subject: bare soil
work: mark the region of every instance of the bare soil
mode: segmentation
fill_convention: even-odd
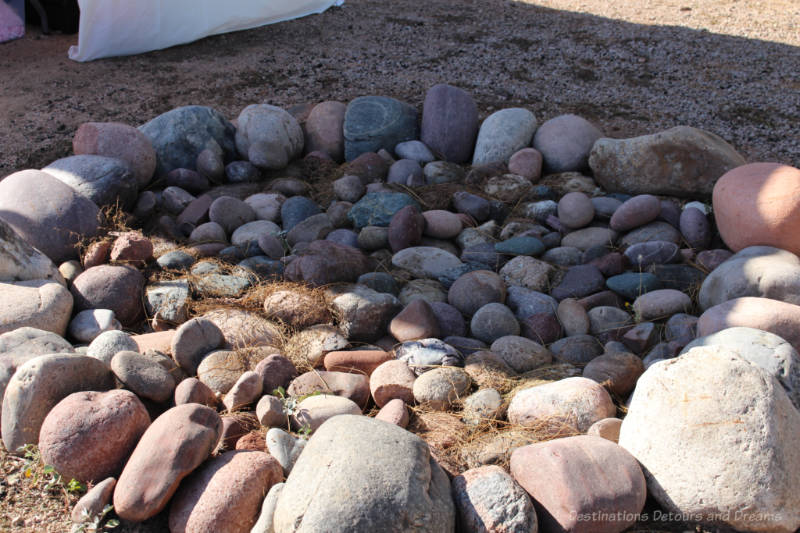
[[[540,122],[564,113],[576,113],[596,122],[610,137],[626,137],[656,132],[677,125],[688,125],[714,132],[731,142],[749,161],[776,161],[800,167],[800,3],[791,0],[677,0],[609,2],[602,0],[459,0],[402,1],[348,0],[345,5],[317,16],[205,39],[194,43],[142,55],[76,63],[67,58],[67,48],[78,40],[76,35],[42,35],[38,27],[29,27],[25,38],[0,45],[0,177],[25,168],[41,168],[53,160],[71,154],[71,139],[79,124],[88,121],[115,121],[138,125],[174,107],[192,104],[213,106],[231,119],[250,103],[265,102],[286,107],[325,100],[348,101],[357,96],[375,94],[394,96],[420,108],[428,87],[446,81],[472,93],[483,116],[504,107],[523,106],[533,110]],[[0,531],[61,532],[70,530],[69,510],[79,496],[57,487],[45,490],[43,481],[22,476],[24,463],[9,456],[0,445]],[[650,519],[635,526],[634,531],[701,531],[700,527],[658,522],[649,506]],[[142,525],[122,524],[115,532],[167,532],[164,513]]]

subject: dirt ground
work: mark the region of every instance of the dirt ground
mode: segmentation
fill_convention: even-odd
[[[340,8],[332,8],[323,14],[251,30],[211,37],[194,43],[141,55],[77,63],[66,58],[69,45],[77,43],[77,35],[44,35],[32,26],[23,39],[0,45],[0,177],[24,168],[39,168],[70,153],[72,133],[84,121],[116,121],[138,125],[171,108],[189,104],[210,105],[232,119],[249,103],[266,102],[282,106],[333,99],[347,101],[360,95],[379,94],[400,98],[420,108],[428,87],[445,81],[470,91],[484,115],[503,107],[524,106],[534,111],[540,122],[569,111],[595,121],[610,137],[625,137],[659,131],[677,125],[692,125],[721,135],[751,161],[777,161],[800,167],[800,3],[793,0],[674,0],[614,2],[595,0],[545,0],[531,3],[502,0],[432,0],[424,3],[349,0]]]
[[[634,0],[616,3],[603,0],[549,0],[518,2],[503,0],[450,0],[408,1],[348,0],[345,5],[316,16],[242,32],[212,37],[187,45],[136,56],[77,63],[67,59],[67,48],[77,42],[77,35],[41,35],[39,28],[30,27],[24,39],[0,45],[0,177],[25,168],[39,168],[71,152],[71,138],[78,126],[85,121],[116,121],[138,125],[171,108],[190,104],[211,105],[233,120],[245,106],[259,101],[283,106],[334,99],[344,101],[367,94],[389,95],[420,107],[428,87],[444,81],[464,88],[474,95],[483,116],[504,107],[523,106],[533,110],[540,122],[564,113],[577,113],[595,122],[612,138],[652,133],[677,125],[690,125],[722,135],[750,161],[777,161],[800,167],[800,4],[795,0]],[[0,531],[53,532],[69,531],[68,509],[78,497],[59,488],[43,489],[43,482],[19,477],[21,463],[0,450]],[[153,532],[167,530],[163,513],[142,526],[123,525],[114,531]],[[635,531],[680,531],[683,526],[643,523]]]

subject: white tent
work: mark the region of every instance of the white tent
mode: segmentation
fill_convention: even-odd
[[[219,0],[78,0],[80,11],[80,24],[78,45],[70,47],[69,58],[83,62],[105,57],[136,54],[190,42],[208,36],[228,32],[247,29],[322,12],[334,5],[341,5],[344,0],[231,0],[227,2]]]

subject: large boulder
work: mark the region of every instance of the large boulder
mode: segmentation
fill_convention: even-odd
[[[115,385],[113,376],[107,364],[92,357],[73,354],[50,354],[34,358],[19,366],[6,387],[2,407],[2,440],[8,452],[15,453],[22,445],[38,443],[41,426],[50,410],[71,393],[83,391],[102,391],[112,389]]]
[[[784,301],[795,305],[800,304],[800,258],[793,253],[769,246],[752,246],[743,249],[721,264],[708,275],[702,283],[698,297],[700,308],[704,310],[729,300],[746,296],[761,297]]]
[[[127,124],[111,122],[88,122],[81,125],[76,132],[73,141],[73,152],[77,155],[89,154],[121,159],[129,164],[133,172],[138,188],[144,188],[149,182],[152,177],[156,167],[156,154],[151,142],[141,131]]]
[[[510,467],[512,476],[531,496],[535,503],[542,531],[585,533],[618,533],[628,528],[635,522],[645,503],[647,492],[643,473],[635,458],[620,446],[601,437],[582,435],[533,444],[519,448],[512,453]]]
[[[74,155],[54,161],[42,170],[71,187],[77,192],[101,207],[109,207],[117,205],[129,211],[136,204],[138,189],[138,184],[131,168],[128,163],[120,159],[96,155]]]
[[[438,84],[430,88],[426,94],[423,108],[420,140],[443,160],[461,164],[467,163],[471,158],[478,129],[478,110],[473,98],[465,91],[459,88],[444,84]]]
[[[10,225],[23,239],[46,255],[56,264],[72,259],[78,259],[78,243],[83,239],[95,237],[99,233],[102,216],[97,205],[48,173],[36,170],[23,170],[6,177],[0,183],[0,218]]]
[[[800,449],[797,444],[800,415],[776,379],[725,346],[706,346],[692,349],[681,357],[656,363],[640,378],[621,428],[619,442],[642,464],[650,494],[668,511],[716,525],[723,525],[743,531],[794,532],[800,525]]]
[[[800,202],[797,197],[800,192],[800,169],[775,163],[752,163],[728,170],[716,183],[713,190],[713,212],[720,235],[731,250],[738,251],[753,245],[768,245],[787,250],[796,254],[800,254],[800,238],[795,230],[800,222]]]
[[[791,344],[794,349],[800,351],[800,306],[766,298],[748,297],[741,297],[721,303],[706,310],[700,317],[697,324],[697,337],[703,337],[731,327],[741,326],[758,329],[770,332],[781,337]]]
[[[120,475],[114,494],[113,503],[115,511],[120,518],[135,522],[143,521],[159,513],[166,505],[177,489],[181,481],[204,461],[215,448],[222,434],[222,419],[213,409],[197,404],[183,404],[170,409],[157,418],[148,428],[142,436]]]
[[[718,136],[698,129],[685,126],[679,126],[655,134],[626,139],[600,138],[594,145],[589,156],[589,164],[598,183],[609,192],[623,192],[627,194],[649,194],[685,197],[710,195],[716,181],[728,171],[745,163],[744,158],[730,145]]]
[[[746,327],[731,327],[693,340],[682,349],[681,355],[698,346],[723,346],[735,351],[745,359],[755,364],[777,379],[781,384],[796,407],[800,410],[800,355],[787,341],[775,334],[757,329]]]
[[[447,476],[431,455],[427,444],[420,438],[392,424],[356,415],[341,415],[328,420],[313,435],[295,464],[279,497],[274,516],[274,533],[329,531],[345,533],[400,532],[410,531],[438,533],[455,530],[455,511]]]
[[[67,328],[73,308],[73,298],[69,291],[62,285],[54,281],[44,280],[30,280],[10,283],[0,283],[0,299],[3,303],[0,313],[0,334],[10,332],[22,327],[30,327],[50,331],[62,336],[66,334]]]
[[[343,126],[345,146],[344,153],[346,161],[352,161],[362,154],[369,152],[377,152],[381,149],[393,151],[395,146],[401,142],[418,138],[417,118],[418,114],[416,108],[404,102],[384,96],[363,96],[354,99],[347,105]]]
[[[299,123],[291,114],[279,107],[266,104],[252,104],[244,108],[239,115],[237,121],[237,128],[235,136],[236,147],[240,155],[258,167],[266,169],[282,169],[293,159],[299,156],[302,152],[304,144],[304,135]]]
[[[64,278],[54,263],[42,252],[32,246],[23,238],[6,222],[0,219],[0,281],[7,282],[35,280],[52,280],[66,286]]]
[[[208,149],[227,158],[231,158],[235,155],[234,126],[218,112],[210,107],[198,106],[185,106],[173,109],[156,117],[138,128],[150,141],[157,155],[156,176],[163,177],[171,171],[178,168],[196,169],[197,156],[204,150]]]
[[[281,481],[284,476],[280,464],[269,454],[258,451],[231,451],[219,455],[206,462],[182,482],[170,505],[169,526],[171,533],[210,531],[230,533],[249,533],[258,518],[263,497],[273,485]]]

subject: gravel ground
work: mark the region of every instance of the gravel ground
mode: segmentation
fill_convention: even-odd
[[[264,101],[281,106],[332,99],[345,100],[372,93],[393,96],[421,107],[427,88],[443,81],[465,88],[475,97],[483,115],[504,107],[526,106],[542,121],[570,111],[595,121],[611,138],[653,133],[682,123],[719,133],[751,161],[778,161],[800,167],[800,4],[794,0],[642,0],[621,2],[552,0],[530,3],[497,0],[434,0],[423,3],[350,0],[343,6],[315,16],[243,32],[212,37],[192,44],[142,55],[80,64],[68,60],[65,53],[77,36],[43,36],[32,27],[24,39],[1,45],[0,80],[0,176],[25,168],[38,168],[69,153],[72,133],[84,121],[118,121],[137,125],[173,107],[190,104],[211,105],[233,119],[246,104]]]

